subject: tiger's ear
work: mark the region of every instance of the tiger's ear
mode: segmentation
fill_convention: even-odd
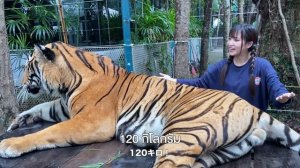
[[[35,43],[34,48],[35,52],[41,53],[41,54],[45,56],[48,60],[53,61],[55,57],[55,53],[50,49],[42,45],[36,45]]]

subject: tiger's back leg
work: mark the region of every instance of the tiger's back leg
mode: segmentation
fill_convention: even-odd
[[[268,139],[274,140],[278,142],[282,145],[295,151],[299,153],[300,155],[300,134],[295,131],[276,119],[272,117],[268,114],[263,112],[260,116],[259,120],[258,118],[259,127],[263,129],[267,132],[267,135]]]
[[[214,165],[219,164],[225,163],[238,158],[246,154],[255,146],[263,144],[267,136],[266,132],[263,130],[258,128],[253,130],[248,137],[237,144],[234,144],[227,147],[220,148],[217,144],[216,129],[212,125],[208,124],[202,124],[204,125],[194,127],[184,128],[176,128],[170,129],[169,134],[172,134],[180,139],[178,144],[167,143],[161,144],[158,150],[162,151],[165,155],[157,157],[154,166],[156,168],[194,167],[209,167]],[[207,155],[206,152],[213,151],[211,150],[215,150],[212,155]],[[201,162],[201,158],[206,162]]]
[[[232,145],[227,147],[220,148],[212,152],[205,154],[204,155],[197,158],[193,167],[194,168],[205,168],[210,167],[216,165],[220,165],[231,161],[239,158],[243,156],[249,152],[253,147],[258,146],[263,144],[266,139],[267,135],[267,133],[262,129],[254,129],[252,133],[245,139],[237,144]]]
[[[214,132],[215,131],[213,127],[201,126],[196,128],[196,130],[192,131],[187,131],[186,128],[174,128],[169,131],[164,133],[163,135],[168,138],[168,137],[172,137],[178,140],[176,143],[165,143],[161,144],[157,150],[162,151],[163,155],[157,156],[154,164],[154,168],[182,168],[191,167],[194,165],[196,158],[212,146],[215,146],[216,142],[215,141],[215,137],[211,136],[210,132]],[[194,128],[189,128],[192,129]]]

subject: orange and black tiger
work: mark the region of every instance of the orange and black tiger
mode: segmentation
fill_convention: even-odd
[[[35,46],[34,51],[26,66],[22,90],[19,96],[22,99],[28,95],[38,95],[43,89],[51,95],[60,97],[59,99],[41,104],[21,113],[16,119],[9,129],[10,130],[17,125],[22,116],[29,115],[58,123],[38,132],[21,137],[16,137],[3,140],[0,144],[0,156],[6,158],[19,156],[27,152],[49,148],[69,146],[76,144],[83,144],[108,141],[115,137],[124,142],[128,136],[136,137],[135,144],[141,147],[152,146],[167,152],[157,157],[154,166],[162,168],[173,167],[210,167],[217,164],[222,164],[238,158],[246,154],[255,146],[263,144],[266,138],[277,140],[283,145],[298,152],[300,151],[300,135],[287,126],[246,102],[235,94],[224,91],[197,88],[150,76],[128,72],[122,68],[113,64],[112,60],[107,57],[97,55],[90,52],[84,51],[61,42],[57,42],[41,46]],[[177,140],[172,143],[163,139],[157,140],[150,137],[164,137],[169,140]],[[147,142],[144,138],[149,138]]]

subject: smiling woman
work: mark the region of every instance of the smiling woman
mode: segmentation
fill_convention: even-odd
[[[177,82],[180,83],[198,87],[205,88],[229,91],[234,93],[241,97],[260,109],[266,111],[270,101],[275,107],[280,107],[289,102],[290,99],[296,95],[292,92],[290,93],[279,80],[276,72],[271,64],[268,60],[261,58],[256,55],[256,47],[258,38],[258,34],[256,30],[252,25],[246,24],[239,24],[232,28],[229,34],[229,39],[227,43],[229,58],[221,61],[211,66],[201,77],[193,79],[176,79]],[[164,78],[175,81],[168,76],[163,74]]]

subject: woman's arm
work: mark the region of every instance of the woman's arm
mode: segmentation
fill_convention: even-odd
[[[282,107],[284,104],[288,103],[291,98],[295,96],[296,95],[292,92],[289,92],[285,87],[280,81],[278,76],[275,70],[269,61],[266,61],[264,71],[265,69],[267,87],[269,95],[269,99],[271,103],[277,107]]]
[[[212,86],[216,85],[216,82],[219,82],[220,74],[222,68],[225,62],[222,60],[217,63],[210,66],[209,67],[204,73],[203,75],[197,78],[189,79],[182,79],[180,78],[176,80],[179,83],[188,85],[203,88],[212,88]]]

